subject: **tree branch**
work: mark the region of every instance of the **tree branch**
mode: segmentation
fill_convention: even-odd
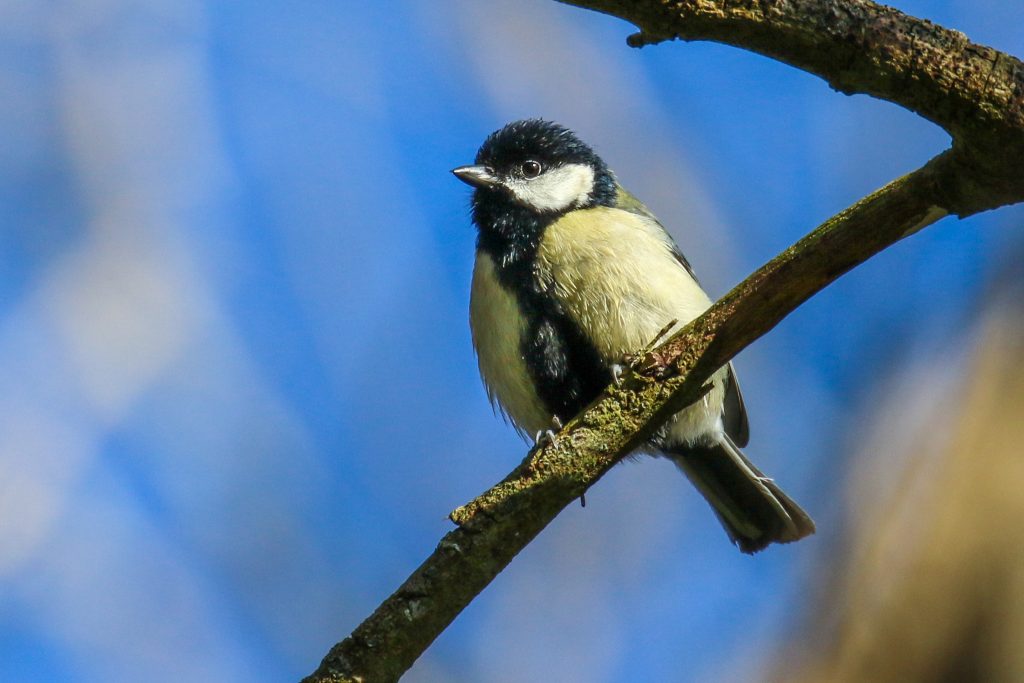
[[[963,216],[1024,199],[1022,72],[1019,60],[969,43],[961,35],[862,0],[729,0],[728,9],[714,0],[638,0],[634,2],[594,1],[573,3],[620,15],[641,27],[646,41],[668,36],[722,41],[758,51],[817,74],[845,92],[863,92],[890,99],[946,127],[954,135],[954,147],[915,172],[897,180],[835,216],[747,278],[712,307],[641,362],[563,429],[554,444],[532,453],[499,484],[450,515],[458,527],[444,537],[433,554],[345,640],[333,647],[309,681],[396,681],[463,608],[567,505],[576,499],[624,456],[642,444],[665,419],[702,396],[705,381],[720,367],[810,297],[851,268],[950,212]]]
[[[954,146],[974,181],[959,188],[965,195],[945,197],[944,206],[961,216],[1021,200],[1024,186],[1024,63],[1011,55],[969,41],[965,35],[866,0],[558,0],[570,4],[619,17],[639,27],[641,32],[629,37],[629,45],[637,47],[674,38],[720,42],[756,52],[817,75],[844,94],[864,93],[899,105],[943,127],[954,139]]]

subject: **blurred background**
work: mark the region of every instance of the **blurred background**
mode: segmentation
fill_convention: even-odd
[[[513,119],[536,115],[560,121],[594,144],[626,184],[664,220],[715,297],[836,211],[945,149],[944,132],[892,104],[837,94],[815,77],[734,48],[694,43],[627,49],[628,24],[545,0],[266,3],[184,0],[0,1],[0,681],[281,681],[301,678],[424,559],[450,525],[445,515],[508,473],[527,448],[491,411],[477,374],[466,322],[475,233],[468,220],[468,191],[448,170],[471,161],[485,134]],[[570,507],[450,627],[407,675],[407,681],[885,681],[1024,680],[1024,558],[1022,468],[1024,211],[1018,206],[960,221],[949,218],[890,249],[810,301],[736,360],[753,426],[749,454],[817,518],[818,536],[748,558],[731,546],[708,508],[669,463],[650,459],[617,467],[589,493],[587,508]],[[899,8],[963,31],[975,41],[1024,56],[1024,5],[1008,0],[899,0]]]

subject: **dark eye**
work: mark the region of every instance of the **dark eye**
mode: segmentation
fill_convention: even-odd
[[[522,175],[526,178],[534,178],[540,175],[542,171],[542,166],[538,161],[531,160],[523,162],[520,168]]]

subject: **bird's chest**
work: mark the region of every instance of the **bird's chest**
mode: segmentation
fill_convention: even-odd
[[[514,292],[500,282],[493,259],[485,252],[477,255],[472,282],[470,304],[470,321],[474,346],[477,354],[479,369],[489,397],[518,428],[531,434],[546,428],[550,417],[537,393],[523,350],[523,341],[526,335],[529,321],[525,316]]]
[[[665,326],[674,320],[682,326],[707,309],[710,302],[697,283],[676,258],[671,243],[660,227],[650,219],[614,209],[597,208],[570,213],[549,227],[538,249],[535,268],[536,278],[598,352],[605,363],[621,362],[624,355],[634,353],[649,344]]]
[[[499,275],[493,257],[482,251],[477,257],[471,293],[470,320],[481,373],[492,401],[497,403],[519,428],[530,433],[548,428],[553,415],[565,420],[572,417],[610,381],[609,371],[592,346],[554,298],[542,288],[533,267],[525,268],[513,277]]]

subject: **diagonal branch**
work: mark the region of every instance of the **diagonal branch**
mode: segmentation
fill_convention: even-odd
[[[949,152],[915,172],[890,184],[834,217],[751,275],[694,322],[652,353],[643,366],[654,367],[660,379],[630,371],[618,387],[611,387],[564,429],[553,444],[532,454],[500,483],[450,516],[459,526],[444,537],[432,555],[383,604],[346,639],[332,649],[316,672],[305,681],[396,681],[463,608],[566,506],[575,500],[616,463],[645,440],[664,419],[701,396],[703,384],[715,370],[756,339],[770,330],[797,306],[857,264],[946,214],[937,199],[959,182],[955,161]]]

